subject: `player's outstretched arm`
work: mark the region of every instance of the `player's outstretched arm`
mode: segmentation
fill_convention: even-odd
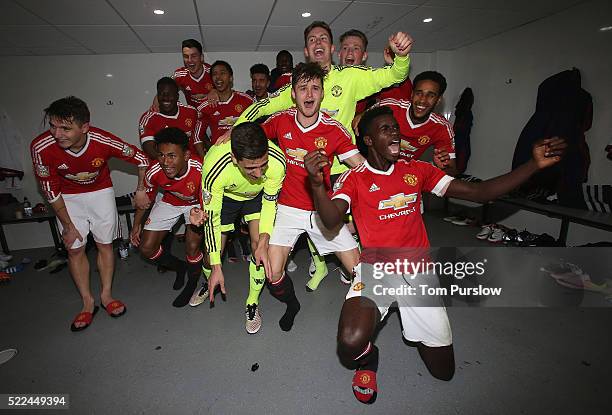
[[[567,146],[566,141],[562,138],[555,137],[541,140],[535,143],[532,150],[532,159],[520,166],[516,169],[506,174],[481,182],[476,183],[457,180],[453,180],[449,185],[445,195],[448,196],[478,202],[486,202],[497,198],[511,191],[525,182],[535,173],[540,170],[551,166],[559,162]]]
[[[330,164],[327,156],[323,150],[316,150],[307,154],[304,158],[304,163],[309,176],[315,207],[325,227],[331,229],[335,228],[341,224],[348,209],[348,203],[343,200],[331,200],[328,195],[325,188],[323,168]]]

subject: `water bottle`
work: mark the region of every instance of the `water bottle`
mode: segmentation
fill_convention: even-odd
[[[129,254],[128,244],[124,241],[122,240],[119,244],[119,255],[122,260],[124,260],[128,258]]]
[[[27,216],[32,216],[33,211],[32,206],[30,202],[27,197],[25,197],[23,203],[22,207],[23,205],[24,214]]]

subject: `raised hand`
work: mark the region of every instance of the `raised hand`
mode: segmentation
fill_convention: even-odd
[[[555,137],[539,140],[533,145],[532,152],[533,160],[537,163],[538,168],[543,169],[551,166],[559,162],[562,158],[567,147],[567,143],[564,138]]]
[[[398,32],[393,35],[389,37],[389,47],[394,54],[400,56],[407,56],[411,49],[413,44],[413,40],[411,36],[404,32]]]

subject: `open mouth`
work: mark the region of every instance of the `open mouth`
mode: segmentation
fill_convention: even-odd
[[[314,53],[315,58],[321,58],[323,57],[325,52],[323,48],[315,48]]]
[[[345,58],[345,64],[348,65],[353,65],[355,62],[356,61],[352,58]]]
[[[304,105],[305,109],[312,110],[315,108],[315,101],[313,100],[306,100],[305,102],[304,100]]]
[[[391,154],[394,155],[399,154],[400,150],[400,140],[398,139],[396,140],[392,140],[388,147]]]

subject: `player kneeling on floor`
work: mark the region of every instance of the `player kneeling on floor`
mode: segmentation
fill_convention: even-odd
[[[524,182],[533,174],[558,162],[566,146],[565,140],[554,137],[542,140],[533,146],[533,159],[507,174],[478,183],[455,180],[436,167],[422,161],[400,159],[400,136],[398,123],[387,106],[366,111],[360,122],[359,131],[367,148],[367,157],[365,162],[343,174],[336,183],[331,199],[325,188],[323,170],[330,164],[327,156],[321,151],[310,152],[304,159],[316,208],[324,225],[330,228],[341,224],[349,207],[354,217],[363,247],[359,264],[355,269],[355,277],[342,308],[338,331],[338,352],[344,363],[349,363],[357,369],[353,379],[353,393],[363,403],[373,403],[377,393],[376,373],[378,364],[378,350],[373,341],[378,323],[387,313],[390,305],[396,301],[399,305],[404,339],[417,343],[417,348],[430,373],[438,379],[449,380],[453,377],[455,368],[450,324],[444,306],[433,297],[424,307],[420,299],[414,304],[394,287],[392,296],[379,297],[371,287],[373,279],[367,280],[368,268],[372,277],[373,264],[391,262],[410,251],[428,250],[429,243],[419,207],[422,192],[480,202],[486,202],[507,193]],[[409,274],[384,276],[390,281],[399,281]]]

